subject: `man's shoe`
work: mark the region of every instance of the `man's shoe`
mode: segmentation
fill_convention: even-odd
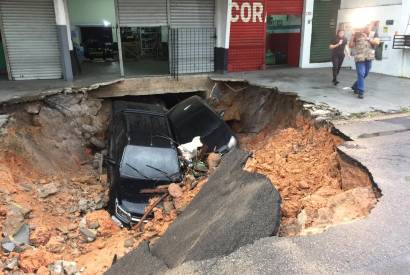
[[[333,85],[337,86],[340,82],[336,80],[332,82],[335,84]]]
[[[357,89],[353,86],[352,85],[351,90],[355,93],[353,94],[358,94],[359,93]]]
[[[359,93],[358,96],[359,99],[363,99],[364,97],[364,95]]]

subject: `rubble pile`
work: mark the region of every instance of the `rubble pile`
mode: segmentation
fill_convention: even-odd
[[[241,140],[242,146],[253,153],[253,157],[246,163],[245,170],[261,173],[267,176],[280,193],[282,198],[282,215],[280,235],[287,236],[302,235],[321,232],[332,225],[349,222],[355,219],[366,217],[377,202],[377,196],[371,181],[367,173],[353,163],[339,155],[337,151],[337,146],[342,143],[341,139],[332,135],[327,127],[317,128],[310,122],[300,116],[296,123],[297,127],[286,128],[273,131],[268,128],[255,135],[245,135]]]
[[[111,109],[109,102],[88,98],[83,94],[51,96],[44,101],[9,107],[6,111],[9,115],[1,126],[0,137],[0,231],[1,237],[0,274],[101,274],[111,266],[114,260],[123,256],[139,245],[142,240],[153,241],[163,235],[169,226],[192,200],[206,182],[206,177],[186,176],[182,183],[164,187],[167,195],[153,210],[154,218],[147,223],[143,223],[139,227],[123,228],[116,223],[105,209],[108,201],[108,190],[106,174],[102,173],[102,155],[104,155],[107,123]]]

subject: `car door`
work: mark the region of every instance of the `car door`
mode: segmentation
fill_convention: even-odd
[[[202,143],[206,145],[209,151],[226,152],[236,145],[236,139],[233,132],[230,128],[217,113],[215,113],[207,103],[198,96],[193,96],[181,102],[172,108],[167,114],[177,142],[180,144],[191,142],[194,137],[200,136]]]

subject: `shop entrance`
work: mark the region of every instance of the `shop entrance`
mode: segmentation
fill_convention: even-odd
[[[301,41],[301,31],[302,19],[301,15],[267,15],[266,42],[266,52],[265,61],[267,66],[292,66],[297,67],[299,64]]]
[[[72,44],[73,44],[72,59],[73,72],[76,78],[107,76],[105,77],[120,77],[120,68],[118,46],[118,41],[116,29],[116,20],[114,0],[68,0],[68,7],[70,19]]]
[[[168,33],[168,26],[157,26],[153,27],[121,27],[121,41],[125,76],[150,75],[162,75],[169,74]]]

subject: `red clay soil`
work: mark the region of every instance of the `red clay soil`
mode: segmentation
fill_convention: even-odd
[[[182,187],[182,196],[171,201],[173,208],[167,212],[161,208],[154,208],[154,219],[144,225],[142,230],[120,228],[105,210],[92,211],[86,214],[82,213],[76,206],[81,197],[91,201],[106,191],[106,183],[104,178],[100,181],[98,177],[86,174],[84,169],[74,178],[58,177],[45,178],[36,173],[31,164],[18,154],[3,150],[0,154],[0,191],[5,199],[0,201],[0,233],[3,234],[5,223],[8,217],[8,207],[11,202],[31,211],[24,221],[31,227],[30,238],[31,246],[26,248],[22,253],[1,254],[0,259],[3,263],[14,257],[18,257],[19,261],[17,269],[24,272],[48,274],[47,266],[58,260],[74,261],[83,274],[101,274],[110,267],[115,255],[119,258],[129,252],[144,240],[153,241],[163,235],[183,208],[190,203],[206,181],[205,179],[200,180],[193,190],[188,183]],[[92,242],[87,242],[79,232],[80,222],[84,217],[87,225],[97,221],[97,238]],[[59,182],[59,191],[55,194],[45,198],[39,198],[36,190],[40,187],[51,182]]]
[[[301,235],[320,232],[332,225],[349,222],[353,220],[367,216],[376,203],[377,199],[368,175],[365,171],[353,164],[341,158],[335,149],[344,141],[331,134],[327,128],[317,128],[309,121],[299,117],[296,122],[296,127],[273,131],[268,128],[255,135],[245,135],[241,137],[241,146],[253,153],[253,157],[247,162],[245,169],[252,172],[256,172],[266,175],[281,194],[282,200],[282,215],[280,235],[285,236]]]

